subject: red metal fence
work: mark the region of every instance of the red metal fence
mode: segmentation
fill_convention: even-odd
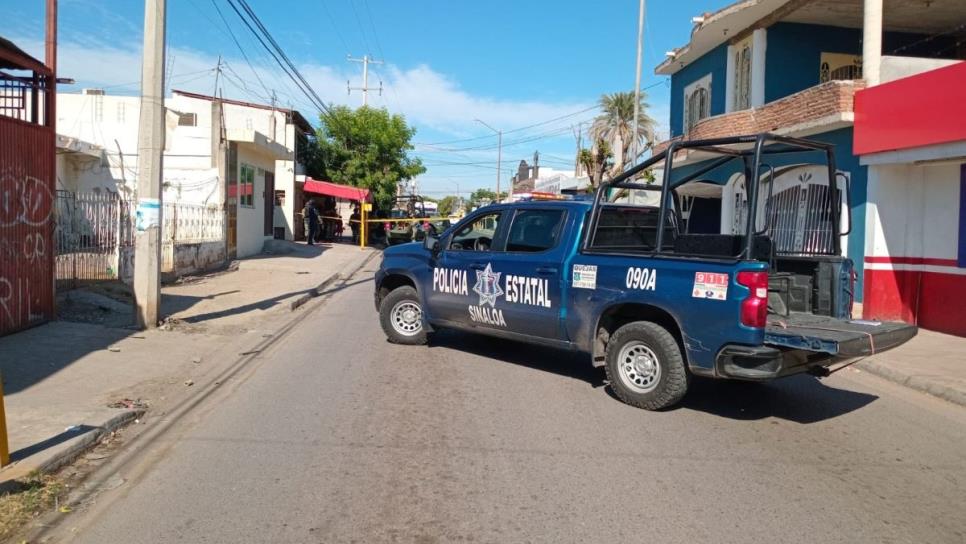
[[[54,252],[52,236],[54,228],[53,211],[55,177],[53,156],[55,143],[53,129],[0,115],[0,336],[54,318],[54,281],[53,274]]]

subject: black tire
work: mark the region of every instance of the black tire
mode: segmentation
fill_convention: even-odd
[[[380,324],[390,342],[408,345],[421,345],[427,342],[426,328],[422,320],[421,304],[416,289],[410,286],[402,286],[388,293],[380,303]],[[418,328],[410,330],[411,323],[407,323],[401,313],[407,309],[408,304],[411,311],[413,305],[418,313],[417,318]]]
[[[617,397],[627,404],[647,410],[658,410],[672,406],[683,398],[688,388],[689,376],[678,344],[673,335],[660,325],[651,322],[641,321],[627,324],[621,327],[610,337],[606,352],[606,374],[612,390]],[[636,356],[642,357],[640,362],[634,361]]]

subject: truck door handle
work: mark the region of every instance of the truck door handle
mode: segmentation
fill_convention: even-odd
[[[473,263],[469,265],[469,268],[476,270],[484,270],[485,268],[484,264],[478,263]]]
[[[557,271],[557,267],[537,267],[536,271],[538,275],[554,275]]]

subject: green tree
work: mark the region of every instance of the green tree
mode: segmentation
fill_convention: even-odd
[[[455,196],[447,196],[438,201],[438,211],[439,215],[444,216],[448,216],[454,212],[459,203],[459,197]]]
[[[403,116],[390,114],[387,110],[365,107],[353,110],[345,106],[332,106],[328,113],[322,114],[315,144],[308,153],[307,168],[310,176],[343,184],[370,189],[379,208],[389,209],[395,196],[398,182],[410,179],[426,171],[421,161],[408,155],[413,148],[411,140],[416,130],[408,125]]]
[[[630,157],[632,144],[635,137],[633,133],[634,105],[634,91],[603,94],[598,102],[602,112],[593,121],[589,133],[593,141],[603,140],[609,143],[615,159],[610,169],[611,177],[620,172],[627,161],[636,162],[636,157]],[[646,113],[649,106],[646,101],[646,95],[642,91],[639,104],[637,140],[641,143],[638,150],[642,152],[653,145],[655,121]]]
[[[470,205],[475,208],[487,204],[492,203],[496,201],[496,193],[490,189],[480,188],[471,193],[468,201]],[[501,190],[500,197],[501,201],[507,197],[507,193],[502,191]]]

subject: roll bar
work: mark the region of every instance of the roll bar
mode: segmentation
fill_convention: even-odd
[[[666,149],[621,173],[612,179],[601,183],[594,196],[590,225],[584,238],[583,249],[589,249],[597,230],[603,201],[609,190],[616,188],[658,190],[655,186],[626,181],[654,165],[664,161],[665,165],[660,189],[662,193],[658,221],[658,225],[665,225],[667,218],[668,200],[673,189],[694,180],[736,158],[743,158],[749,210],[756,210],[759,198],[759,184],[758,174],[761,170],[763,156],[816,151],[826,154],[830,195],[829,210],[833,231],[833,247],[836,254],[841,253],[840,208],[841,197],[837,182],[834,146],[828,143],[767,133],[761,133],[756,135],[747,135],[671,142]],[[724,155],[671,184],[674,155],[680,150],[695,150]],[[741,256],[746,258],[752,255],[757,213],[749,213],[745,232],[749,233]],[[664,229],[658,228],[656,235],[656,253],[662,253]]]

